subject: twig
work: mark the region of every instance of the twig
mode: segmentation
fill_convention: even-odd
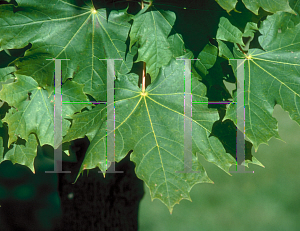
[[[142,91],[144,94],[145,90],[145,85],[146,71],[146,65],[144,61],[143,63],[143,68],[142,83]]]
[[[246,53],[242,48],[240,45],[240,44],[237,43],[238,48],[243,52],[243,54],[247,55],[246,54]]]

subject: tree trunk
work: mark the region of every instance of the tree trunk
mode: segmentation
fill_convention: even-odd
[[[56,231],[71,231],[75,230],[90,231],[94,230],[105,231],[133,231],[138,229],[138,211],[139,203],[144,194],[143,181],[137,178],[134,171],[135,165],[130,161],[129,156],[131,152],[120,162],[116,164],[116,171],[124,171],[124,173],[107,173],[105,179],[102,173],[98,173],[99,168],[89,170],[88,177],[85,170],[83,176],[81,175],[75,184],[73,184],[89,144],[88,140],[86,137],[75,142],[79,142],[80,150],[76,152],[78,163],[63,162],[63,170],[70,170],[72,173],[60,173],[58,177],[59,181],[58,188],[61,201],[62,217],[60,224],[57,226]]]

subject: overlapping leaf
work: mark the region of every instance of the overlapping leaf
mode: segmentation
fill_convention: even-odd
[[[173,58],[182,58],[193,59],[194,57],[193,52],[186,48],[181,34],[176,33],[176,34],[171,35],[168,37],[168,41],[170,46],[170,49],[173,55]]]
[[[243,33],[237,28],[231,24],[229,20],[227,18],[223,17],[220,18],[219,26],[216,37],[219,40],[223,40],[244,45],[242,38]]]
[[[14,165],[16,163],[27,166],[33,173],[35,173],[34,164],[34,160],[37,154],[37,147],[38,143],[34,134],[30,134],[28,138],[28,142],[24,145],[13,144],[11,148],[6,153],[4,157],[2,155],[0,150],[0,162],[0,163],[6,160],[10,160]],[[1,138],[0,136],[0,144],[3,146],[2,136]],[[0,148],[1,151],[2,148]]]
[[[126,46],[125,42],[128,36],[130,25],[128,22],[131,18],[126,9],[119,11],[111,11],[107,20],[106,9],[99,9],[96,11],[90,1],[83,1],[79,7],[73,0],[59,1],[54,0],[44,1],[22,0],[24,1],[17,1],[18,7],[16,8],[12,5],[0,5],[0,50],[21,48],[31,43],[32,47],[26,52],[24,57],[17,59],[14,63],[18,69],[16,73],[33,77],[38,83],[40,87],[47,89],[49,96],[53,90],[54,61],[50,61],[45,59],[70,59],[70,61],[62,61],[62,78],[64,83],[67,78],[74,78],[74,81],[84,85],[84,92],[90,94],[97,100],[106,101],[106,61],[101,59],[123,59],[123,61],[116,61],[116,69],[121,73],[128,73],[131,69],[133,61],[133,57],[137,51],[135,46],[125,59]]]
[[[45,143],[54,146],[54,98],[53,94],[48,98],[47,92],[40,87],[38,85],[36,81],[30,77],[16,74],[17,81],[13,83],[3,85],[3,88],[0,92],[0,98],[5,101],[10,105],[14,105],[6,115],[2,121],[7,123],[9,127],[9,135],[8,148],[12,142],[16,141],[18,136],[28,141],[29,134],[36,133],[42,147]],[[87,97],[82,92],[83,85],[81,85],[75,82],[67,81],[62,87],[63,94],[62,97],[63,101],[88,101]],[[85,107],[85,104],[62,104],[62,134],[65,135],[70,125],[70,122],[64,119]],[[30,100],[27,102],[28,94],[30,94]]]
[[[281,11],[287,12],[295,14],[295,11],[290,7],[289,2],[288,0],[279,0],[275,1],[261,0],[242,0],[242,1],[248,9],[257,15],[260,7],[269,12],[274,13]],[[220,6],[228,12],[232,11],[230,10],[235,10],[235,7],[238,1],[239,0],[216,0]]]
[[[2,83],[5,82],[10,79],[12,79],[15,77],[11,74],[16,71],[16,68],[13,66],[8,66],[10,67],[1,68],[0,71],[0,91],[2,88]]]
[[[231,10],[235,9],[236,3],[237,5],[238,0],[216,0],[217,3],[224,9],[228,12],[233,11]]]
[[[259,30],[262,35],[259,38],[259,43],[264,50],[258,49],[250,49],[247,56],[242,55],[242,53],[235,50],[235,58],[247,58],[244,63],[245,67],[245,119],[246,135],[252,142],[256,151],[260,143],[266,143],[273,136],[279,139],[277,124],[277,120],[272,115],[275,104],[280,104],[283,109],[289,112],[291,118],[300,124],[300,66],[299,62],[300,56],[300,23],[291,28],[284,27],[282,13],[276,13],[265,20]],[[228,115],[223,119],[230,118],[235,121],[234,117],[235,105],[230,105]],[[236,61],[231,61],[234,70],[236,71]],[[238,129],[243,130],[243,128]]]
[[[204,182],[210,182],[202,166],[198,161],[195,153],[199,152],[207,160],[215,164],[227,172],[235,160],[230,154],[226,153],[220,141],[215,137],[209,137],[213,122],[218,120],[218,114],[216,110],[208,108],[207,104],[193,103],[192,125],[193,155],[193,169],[202,173],[175,173],[184,170],[184,76],[184,62],[172,60],[167,67],[163,67],[155,82],[146,89],[146,95],[142,95],[140,88],[130,82],[125,75],[120,75],[115,84],[115,158],[117,162],[124,158],[129,151],[133,150],[130,159],[136,163],[136,175],[145,182],[150,189],[152,199],[158,198],[172,211],[174,205],[182,199],[190,199],[189,192],[194,184]],[[105,119],[105,109],[98,105],[94,110],[73,116],[74,122],[66,137],[73,138],[73,135],[84,135],[95,124],[90,137],[91,142],[80,170],[98,167],[103,171],[107,170],[106,162],[106,124],[97,122]],[[193,101],[208,101],[205,97],[206,87],[193,77]]]
[[[130,32],[130,48],[134,43],[138,42],[139,46],[138,54],[138,58],[136,62],[141,61],[146,62],[146,72],[150,74],[152,81],[154,81],[158,74],[160,67],[167,65],[171,58],[172,54],[168,40],[168,36],[174,24],[176,18],[175,13],[171,11],[157,10],[151,9],[154,7],[148,5],[141,13],[133,17],[134,21]],[[148,9],[151,11],[145,11]]]
[[[246,7],[251,11],[256,14],[258,14],[258,11],[260,7],[262,8],[266,11],[273,13],[275,13],[279,11],[287,12],[289,13],[296,14],[294,10],[290,7],[289,2],[289,0],[278,0],[274,1],[262,0],[242,0]]]

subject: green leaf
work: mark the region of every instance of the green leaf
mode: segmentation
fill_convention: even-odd
[[[17,11],[13,5],[0,5],[0,51],[4,49],[15,49],[25,47],[29,43],[33,44],[31,48],[25,52],[25,56],[17,59],[13,62],[18,69],[15,73],[30,76],[35,79],[39,86],[45,88],[48,92],[49,97],[53,90],[53,85],[54,61],[45,59],[70,59],[70,61],[62,61],[62,81],[65,82],[67,78],[73,78],[76,83],[84,84],[84,92],[91,95],[97,100],[106,101],[106,76],[107,72],[106,68],[107,62],[101,59],[123,59],[123,61],[115,61],[116,69],[122,73],[127,73],[131,70],[133,62],[133,57],[137,51],[136,47],[132,48],[132,53],[128,53],[125,60],[126,45],[125,43],[129,34],[131,16],[127,13],[127,9],[118,11],[112,10],[107,20],[106,9],[99,9],[95,11],[91,1],[86,1],[80,6],[75,5],[73,0],[60,1],[52,0],[40,2],[41,1],[23,0],[18,2]]]
[[[264,9],[266,11],[273,13],[275,13],[279,11],[282,11],[294,14],[296,14],[294,10],[289,6],[289,1],[287,0],[278,0],[274,1],[262,0],[242,0],[246,7],[251,11],[257,15],[258,15],[258,11],[260,7]]]
[[[173,58],[184,58],[193,59],[194,57],[193,52],[184,47],[186,46],[185,45],[181,34],[176,33],[176,34],[171,35],[168,37],[168,41],[170,46],[170,50],[171,50],[173,54]]]
[[[79,84],[73,81],[66,81],[62,86],[62,101],[64,101],[62,107],[62,113],[64,118],[71,118],[70,115],[72,115],[77,112],[79,112],[85,107],[91,104],[92,103],[83,103],[85,102],[89,102],[89,101],[88,97],[83,93],[84,84]]]
[[[218,39],[217,38],[219,52],[219,56],[222,57],[226,58],[227,59],[232,59],[234,58],[232,53],[225,43]]]
[[[1,161],[1,157],[0,159],[0,163],[6,160],[10,160],[13,164],[17,163],[23,165],[24,165],[31,169],[32,172],[35,173],[34,164],[34,160],[37,154],[37,146],[38,144],[36,138],[34,134],[30,134],[28,138],[28,140],[25,145],[23,145],[13,144],[11,149],[6,152],[4,157]],[[0,137],[1,142],[0,143],[2,142],[2,138]]]
[[[7,66],[9,67],[1,68],[0,71],[0,85],[1,86],[1,82],[5,82],[10,79],[14,78],[15,77],[11,74],[16,71],[16,68],[13,66]],[[0,88],[1,91],[1,87]]]
[[[80,138],[83,138],[86,134],[90,141],[91,140],[92,140],[99,128],[105,120],[106,114],[106,106],[102,104],[98,104],[96,107],[89,111],[84,111],[84,112],[72,115],[71,117],[73,120],[72,126],[71,126],[66,135],[63,139],[63,143],[66,142]],[[97,163],[100,162],[99,160]]]
[[[237,5],[237,0],[216,0],[217,3],[224,9],[229,13],[231,10],[235,9],[236,3]]]
[[[216,101],[214,102],[227,101],[230,97],[231,99],[230,94],[226,88],[224,84],[224,73],[223,73],[221,65],[224,60],[222,58],[218,57],[214,66],[209,70],[209,74],[203,77],[203,81],[206,85],[207,89],[207,96],[209,101]],[[218,104],[210,104],[210,107],[216,108],[220,108],[226,105]]]
[[[233,157],[225,151],[220,141],[215,137],[209,137],[211,132],[213,122],[219,119],[217,111],[213,109],[209,109],[207,103],[193,103],[192,133],[193,170],[202,172],[196,174],[175,172],[184,170],[184,87],[184,62],[172,60],[169,65],[162,68],[157,78],[146,90],[146,95],[142,95],[140,89],[129,81],[126,76],[121,76],[115,84],[115,160],[118,162],[124,158],[130,150],[134,150],[130,159],[136,163],[136,174],[149,187],[152,199],[158,198],[172,211],[174,205],[183,199],[190,199],[189,192],[194,184],[204,182],[211,182],[202,166],[197,159],[196,153],[203,155],[206,160],[215,164],[228,173],[230,167],[235,161]],[[99,106],[90,111],[73,116],[74,122],[66,137],[72,137],[73,133],[83,135],[89,129],[94,126],[93,131],[89,138],[91,142],[77,177],[85,169],[99,168],[104,172],[110,166],[106,166],[106,123],[93,122],[106,120],[105,109]],[[193,77],[192,82],[193,102],[207,102],[205,86]]]
[[[253,38],[255,33],[258,29],[257,24],[252,22],[248,22],[246,25],[243,35],[243,37],[249,37]]]
[[[264,50],[258,49],[250,49],[248,59],[245,60],[245,117],[246,135],[253,144],[256,151],[261,143],[266,143],[273,136],[280,139],[277,126],[277,120],[272,115],[274,107],[278,103],[284,110],[289,112],[290,117],[300,125],[300,69],[299,65],[300,51],[300,23],[293,28],[286,28],[284,32],[278,33],[278,26],[282,19],[278,17],[281,13],[276,13],[265,20],[259,30],[262,35],[259,38],[259,43]],[[230,105],[228,114],[224,119],[229,118],[233,119],[233,110],[235,110],[236,105]],[[236,71],[236,61],[231,61],[234,71]],[[234,57],[238,58],[242,56],[236,53]]]
[[[152,82],[155,80],[159,72],[159,68],[163,66],[168,64],[172,57],[172,54],[168,40],[168,36],[174,24],[176,18],[174,12],[161,10],[152,10],[139,15],[140,16],[134,17],[133,24],[131,28],[130,35],[130,49],[133,44],[137,42],[139,46],[138,53],[138,58],[135,62],[144,61],[146,64],[146,73],[150,74]]]
[[[274,1],[262,0],[242,0],[246,7],[251,11],[257,15],[258,15],[258,11],[260,7],[269,12],[274,13],[279,12],[277,11],[282,11],[294,14],[296,14],[290,6],[288,0],[278,0]],[[229,13],[231,10],[235,10],[235,7],[238,1],[236,0],[216,0],[217,3],[224,9]]]
[[[215,64],[217,58],[218,50],[215,46],[209,43],[204,48],[199,54],[197,58],[198,60],[195,61],[194,65],[196,69],[197,70],[201,72],[204,76],[208,74],[209,73],[208,70],[209,69]]]
[[[254,35],[257,30],[258,30],[257,25],[257,24],[252,22],[248,22],[246,25],[243,35],[243,39],[245,37],[247,39],[248,39],[246,43],[245,42],[245,46],[242,46],[242,49],[246,52],[248,52],[250,44],[250,42],[254,39]]]
[[[244,44],[242,38],[243,34],[237,27],[233,26],[227,18],[223,17],[220,18],[219,27],[217,31],[216,39],[227,41],[234,43],[237,43],[244,46]]]
[[[227,108],[225,117],[223,118],[223,122],[224,121],[228,119],[233,121],[236,126],[237,122],[237,116],[236,105],[234,104],[229,104]],[[237,99],[236,95],[237,91],[235,90],[233,90],[233,101],[236,102],[237,102]],[[235,68],[237,66],[232,63],[232,64]],[[243,128],[242,130],[244,130]]]
[[[29,134],[36,133],[42,147],[45,144],[54,145],[54,103],[50,102],[51,98],[53,102],[53,95],[49,99],[47,92],[38,86],[37,82],[30,77],[16,74],[17,82],[4,85],[0,93],[0,98],[9,103],[8,104],[13,106],[6,115],[2,121],[7,123],[9,127],[9,135],[8,146],[17,140],[17,135],[28,142]],[[65,135],[70,125],[69,121],[62,119],[62,134]],[[74,111],[74,106],[63,105],[62,110],[65,114],[66,111]],[[31,93],[30,100],[27,102],[28,93]]]

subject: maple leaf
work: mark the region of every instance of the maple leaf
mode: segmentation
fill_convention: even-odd
[[[291,28],[289,28],[283,24],[286,15],[291,15],[287,13],[279,12],[271,16],[269,15],[259,28],[261,35],[258,40],[263,49],[249,49],[248,53],[244,54],[234,47],[234,58],[242,58],[246,60],[244,62],[245,70],[245,134],[253,144],[256,151],[261,143],[266,143],[273,136],[280,140],[277,125],[277,120],[272,115],[275,105],[279,104],[284,110],[289,112],[291,118],[300,124],[300,68],[299,64],[300,52],[300,23]],[[236,124],[236,105],[231,104],[228,109],[227,114],[224,119],[232,119]],[[232,66],[235,73],[237,68],[236,61],[230,60]],[[295,20],[294,18],[299,16],[292,16],[291,21]],[[244,128],[239,127],[240,130],[244,130]],[[299,8],[295,11],[299,12]]]
[[[138,58],[135,62],[144,61],[146,64],[146,73],[150,74],[152,81],[154,81],[158,74],[160,67],[167,65],[173,55],[171,51],[168,36],[174,24],[176,18],[175,13],[171,11],[157,10],[152,10],[147,12],[148,9],[155,8],[148,5],[141,12],[133,17],[133,24],[131,28],[130,35],[130,49],[137,41],[140,46],[138,50]]]
[[[184,62],[172,59],[169,65],[162,68],[155,82],[146,89],[145,94],[134,84],[124,75],[120,75],[116,81],[115,85],[115,160],[118,162],[124,158],[130,150],[134,150],[130,157],[136,165],[136,174],[149,187],[152,199],[158,198],[172,211],[174,205],[182,199],[190,199],[188,192],[195,183],[210,182],[204,169],[197,159],[196,153],[200,153],[207,160],[215,164],[228,173],[230,166],[235,163],[234,158],[226,152],[220,141],[215,137],[210,137],[212,125],[219,117],[216,109],[209,109],[207,104],[193,104],[192,133],[193,170],[201,173],[175,173],[184,169]],[[63,142],[84,136],[87,132],[91,142],[77,177],[83,170],[98,167],[104,172],[109,168],[106,164],[106,128],[105,123],[98,123],[106,119],[105,108],[101,104],[90,111],[73,116],[74,122]],[[193,101],[200,101],[207,102],[205,86],[193,77],[192,84]]]
[[[32,47],[26,51],[24,56],[17,59],[10,64],[17,67],[16,74],[20,74],[30,76],[35,79],[39,86],[47,90],[49,95],[53,92],[54,80],[54,61],[45,59],[71,59],[68,61],[62,61],[62,82],[64,83],[68,78],[72,78],[76,82],[84,85],[84,92],[94,97],[94,99],[104,101],[106,100],[106,69],[107,61],[98,59],[124,59],[121,61],[117,61],[115,65],[117,71],[124,74],[130,72],[133,62],[133,57],[137,51],[136,46],[134,46],[131,53],[128,53],[125,60],[126,47],[125,43],[129,33],[131,16],[127,13],[127,9],[116,11],[112,11],[107,15],[106,9],[95,9],[90,1],[86,1],[82,6],[75,5],[73,1],[60,1],[52,0],[41,3],[37,1],[27,0],[23,1],[18,1],[18,8],[13,5],[1,5],[0,10],[0,51],[4,49],[13,49],[22,48],[31,43]]]
[[[255,0],[242,0],[242,1],[248,9],[257,15],[258,15],[258,11],[260,7],[264,9],[266,11],[273,13],[275,13],[279,11],[289,12],[290,13],[295,14],[295,12],[290,6],[288,0],[279,0],[275,1]],[[232,10],[238,11],[235,9],[236,3],[237,5],[238,0],[216,0],[220,6],[224,9],[229,13]]]
[[[49,98],[46,90],[42,89],[33,78],[27,76],[16,74],[16,82],[4,85],[2,90],[0,93],[0,98],[5,101],[10,105],[14,105],[14,107],[10,109],[2,121],[7,123],[9,126],[9,137],[8,146],[17,140],[17,136],[28,141],[29,134],[34,133],[38,136],[41,146],[45,144],[54,145],[54,95],[52,94]],[[87,96],[82,93],[83,86],[75,82],[67,81],[62,87],[62,98],[64,102],[70,100],[75,101],[88,101]],[[62,133],[64,137],[71,123],[64,118],[71,118],[68,116],[80,111],[88,104],[63,104],[62,107],[63,116],[62,125]],[[30,94],[30,100],[27,100],[29,92]]]

